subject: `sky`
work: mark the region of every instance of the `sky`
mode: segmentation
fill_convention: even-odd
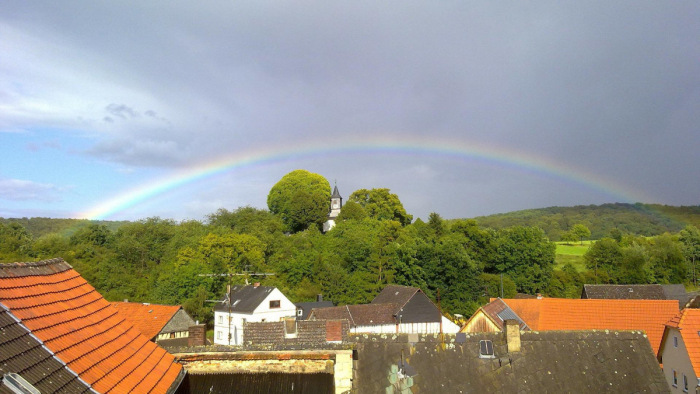
[[[300,168],[323,175],[346,199],[356,189],[387,188],[398,195],[408,213],[424,219],[433,211],[445,218],[463,218],[535,208],[626,202],[700,205],[700,1],[539,1],[535,2],[295,1],[234,1],[4,2],[0,14],[0,217],[37,217],[136,220],[154,216],[178,220],[202,220],[220,208],[232,210],[246,205],[265,209],[268,190],[287,173]]]

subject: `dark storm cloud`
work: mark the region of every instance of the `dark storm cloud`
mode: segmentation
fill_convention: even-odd
[[[620,190],[636,190],[659,202],[696,205],[700,184],[694,180],[698,161],[700,106],[700,4],[693,2],[620,1],[616,2],[551,2],[528,3],[414,2],[327,2],[309,3],[253,2],[169,3],[166,7],[151,2],[12,4],[0,21],[36,38],[65,46],[91,68],[83,70],[85,87],[67,92],[106,110],[91,115],[106,128],[96,131],[90,154],[131,166],[182,167],[215,157],[263,147],[299,146],[320,141],[338,145],[347,139],[370,140],[379,135],[396,139],[417,138],[479,142],[536,156],[618,182]],[[391,185],[420,203],[413,208],[421,214],[442,209],[458,217],[461,207],[447,206],[439,190],[449,187],[455,193],[492,202],[479,208],[481,212],[561,204],[610,202],[596,190],[558,188],[548,180],[503,170],[438,162],[424,163],[383,158],[370,167],[352,167],[346,163],[326,163],[322,174],[363,187],[351,178],[359,176],[376,186]],[[270,174],[270,186],[279,178]],[[542,187],[556,187],[544,194]]]

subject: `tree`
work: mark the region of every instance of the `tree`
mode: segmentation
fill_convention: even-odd
[[[583,244],[583,239],[591,236],[591,232],[588,227],[584,225],[579,223],[580,224],[575,224],[571,229],[570,231],[574,236],[575,234],[576,238],[580,240],[581,244]]]
[[[357,203],[362,206],[369,217],[380,220],[396,220],[404,226],[410,224],[413,218],[412,215],[407,214],[401,202],[396,194],[390,193],[390,190],[386,188],[370,189],[360,189],[352,193],[348,200]]]
[[[337,218],[338,222],[346,220],[361,220],[367,217],[367,214],[364,209],[359,203],[352,201],[347,201],[343,206]]]
[[[584,259],[586,264],[586,268],[593,271],[597,283],[601,282],[606,283],[617,278],[620,270],[622,258],[622,253],[620,245],[614,239],[608,238],[602,238],[593,244],[584,255]]]
[[[697,270],[697,266],[700,261],[700,231],[696,226],[689,225],[680,231],[680,242],[682,243],[683,251],[688,267],[688,271],[690,275],[690,278],[694,286],[697,286],[697,281],[698,275]]]
[[[296,170],[287,174],[273,186],[268,195],[267,202],[270,212],[280,216],[287,230],[291,232],[301,231],[312,225],[321,226],[328,216],[331,192],[329,183],[323,176],[304,170]]]
[[[516,226],[498,231],[495,242],[495,250],[488,263],[488,267],[492,273],[506,273],[513,279],[519,291],[534,294],[538,292],[543,292],[548,284],[553,271],[556,246],[546,236],[543,230],[535,227],[528,227]]]

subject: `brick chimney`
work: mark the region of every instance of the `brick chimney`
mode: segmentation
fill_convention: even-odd
[[[255,282],[253,286],[256,288],[260,286],[260,282]]]
[[[206,345],[206,324],[198,324],[189,327],[188,340],[188,346],[192,347],[193,346],[202,346]]]
[[[504,329],[506,337],[507,347],[508,353],[519,352],[521,348],[520,329],[519,322],[513,319],[509,319],[504,322]]]

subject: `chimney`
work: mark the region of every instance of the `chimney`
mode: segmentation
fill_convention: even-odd
[[[317,294],[316,299],[317,302],[321,302],[323,301],[323,297],[322,294]]]
[[[253,286],[256,288],[260,286],[260,282],[255,282]]]
[[[543,299],[543,297],[541,293],[537,293],[536,295],[537,299]]]
[[[518,321],[513,319],[506,319],[505,322],[504,329],[506,337],[507,347],[508,353],[519,352],[521,348],[520,329]]]
[[[124,299],[124,301],[122,302],[127,303],[128,301],[128,299]]]

